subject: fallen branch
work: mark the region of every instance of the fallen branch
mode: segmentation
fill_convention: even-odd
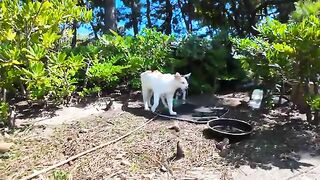
[[[177,149],[176,153],[175,160],[178,160],[185,157],[185,156],[184,152],[181,146],[179,140],[177,143]]]
[[[32,174],[21,179],[22,180],[26,180],[31,179],[35,177],[40,175],[65,164],[82,156],[89,153],[106,146],[117,142],[125,138],[135,132],[142,128],[153,120],[158,116],[156,115],[140,126],[131,131],[124,135],[116,139],[100,145],[85,151],[70,157],[67,159],[51,166],[42,170],[36,172]]]
[[[184,158],[185,156],[184,152],[181,146],[179,140],[177,143],[177,148],[176,153],[174,153],[172,157],[168,158],[169,163],[171,161],[173,161],[178,160]]]

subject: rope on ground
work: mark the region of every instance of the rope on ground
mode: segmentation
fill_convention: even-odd
[[[157,112],[152,112],[156,115],[164,118],[175,119],[180,121],[184,121],[198,124],[204,124],[208,122],[202,122],[195,120],[193,120],[185,118],[174,116],[169,115],[161,114]],[[213,119],[214,118],[216,119],[218,117],[217,116],[211,117],[209,117]]]
[[[116,139],[100,145],[93,148],[89,149],[85,151],[70,157],[67,159],[51,166],[36,172],[30,175],[23,178],[22,179],[22,180],[26,180],[31,179],[35,177],[40,175],[65,164],[82,156],[89,153],[106,146],[117,142],[125,138],[135,132],[142,128],[149,123],[157,118],[157,115],[156,115],[140,126],[131,131],[124,135],[123,135]]]
[[[184,121],[197,124],[205,124],[209,121],[198,121],[201,119],[207,119],[209,120],[214,119],[218,119],[223,117],[229,112],[229,108],[226,112],[219,116],[203,116],[205,117],[199,116],[195,116],[191,117],[194,119],[189,119],[185,117],[180,117],[172,115],[168,115],[162,114],[159,112],[153,112],[153,114],[157,115],[157,116],[165,118],[174,119],[181,121]]]

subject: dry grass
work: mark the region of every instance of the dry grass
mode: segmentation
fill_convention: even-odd
[[[226,172],[226,166],[224,166],[214,147],[214,140],[204,139],[202,132],[206,125],[197,125],[184,122],[177,122],[181,129],[179,133],[167,128],[174,123],[173,121],[155,120],[139,131],[119,142],[96,151],[80,158],[55,170],[43,175],[45,178],[56,179],[108,179],[117,177],[131,179],[162,179],[169,176],[180,179],[186,176],[190,170],[196,167],[207,168],[212,172],[223,178],[227,177]],[[90,148],[114,139],[141,125],[147,119],[124,112],[116,117],[93,117],[85,121],[81,121],[70,125],[65,125],[54,129],[54,133],[49,138],[42,138],[38,136],[27,138],[17,136],[12,140],[16,143],[14,149],[10,152],[9,157],[0,159],[0,177],[7,179],[18,179],[37,170],[44,168]],[[166,161],[175,153],[177,140],[179,141],[185,153],[185,158],[177,161]],[[161,169],[167,171],[161,173]],[[202,176],[200,174],[194,176]]]
[[[204,138],[203,131],[207,126],[183,122],[176,122],[180,128],[179,133],[169,129],[175,122],[171,120],[162,120],[158,118],[130,136],[120,141],[88,154],[43,175],[38,179],[174,179],[232,179],[236,168],[245,165],[267,169],[272,166],[284,168],[292,168],[288,165],[289,161],[281,160],[281,155],[293,151],[297,152],[301,150],[308,152],[313,152],[313,148],[310,144],[309,140],[314,134],[318,134],[320,130],[309,127],[302,119],[296,118],[284,119],[281,115],[281,111],[277,110],[278,114],[263,112],[255,112],[241,106],[240,101],[247,98],[246,94],[238,93],[235,97],[229,94],[221,97],[221,103],[230,109],[227,117],[250,121],[255,128],[252,138],[231,145],[229,153],[223,158],[219,156],[214,147],[215,141]],[[66,159],[71,156],[117,138],[147,121],[144,117],[140,116],[142,111],[131,106],[132,110],[137,110],[136,115],[124,110],[111,110],[98,116],[92,116],[69,125],[61,125],[54,128],[48,126],[44,131],[41,126],[7,137],[6,142],[14,142],[15,146],[9,153],[0,155],[0,179],[17,179]],[[176,161],[167,161],[176,151],[176,147],[178,140],[184,151],[185,157]],[[295,161],[296,169],[304,165]]]

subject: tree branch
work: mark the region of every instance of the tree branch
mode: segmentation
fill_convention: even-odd
[[[256,14],[261,10],[269,6],[274,5],[284,4],[285,3],[296,2],[299,0],[268,0],[270,1],[265,1],[258,6],[251,12],[249,21],[251,26],[251,29],[253,29],[252,26],[254,26]]]
[[[274,5],[284,4],[285,3],[296,2],[299,0],[268,0],[270,1],[266,1],[262,3],[258,6],[255,9],[251,14],[252,15],[254,15],[259,11],[267,7],[267,6]]]

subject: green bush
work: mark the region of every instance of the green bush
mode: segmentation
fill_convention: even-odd
[[[103,83],[101,84],[107,83],[109,87],[114,87],[115,85],[119,80],[120,75],[124,73],[124,71],[123,70],[128,68],[130,66],[124,66],[114,65],[114,64],[110,62],[106,62],[104,63],[99,63],[95,64],[89,69],[88,73],[89,81],[95,84],[98,84]]]
[[[87,11],[85,7],[77,6],[77,0],[68,0],[36,1],[4,0],[0,2],[0,18],[0,88],[6,88],[10,93],[16,90],[27,91],[28,98],[35,100],[42,99],[50,93],[58,99],[69,95],[75,88],[76,79],[73,78],[76,72],[82,65],[83,57],[80,55],[67,54],[62,52],[63,48],[68,44],[62,42],[62,39],[70,39],[71,37],[66,36],[64,32],[73,31],[70,29],[61,29],[61,25],[65,25],[75,20],[80,22],[84,21],[88,22],[91,18],[93,12]]]
[[[76,84],[78,83],[78,79],[74,77],[79,70],[79,69],[83,67],[84,65],[84,59],[82,55],[76,55],[70,54],[69,56],[65,53],[62,52],[60,53],[51,54],[51,56],[48,63],[49,79],[51,80],[52,86],[52,94],[54,97],[61,98],[69,97],[76,89]]]
[[[170,43],[175,40],[172,36],[168,36],[156,31],[153,29],[144,29],[141,34],[134,37],[128,36],[121,36],[114,32],[113,31],[113,35],[105,35],[101,38],[101,42],[103,49],[106,55],[105,59],[108,61],[112,60],[112,64],[124,66],[126,69],[123,74],[123,78],[129,81],[131,87],[136,88],[140,88],[139,75],[142,71],[152,69],[156,69],[163,72],[170,72],[170,64],[172,63]],[[124,68],[122,67],[118,67],[119,69]]]
[[[296,3],[296,11],[292,13],[291,17],[288,24],[281,23],[276,20],[266,19],[268,20],[257,27],[257,28],[260,33],[257,37],[247,38],[232,38],[233,44],[244,69],[253,76],[260,77],[266,82],[271,82],[273,88],[280,79],[284,79],[295,84],[298,84],[299,87],[303,87],[303,92],[295,94],[304,98],[304,106],[310,110],[311,107],[307,105],[307,101],[316,104],[314,105],[311,104],[314,110],[318,107],[318,99],[312,100],[316,92],[309,92],[308,87],[310,82],[313,82],[317,86],[319,85],[320,65],[320,2],[305,1]],[[295,101],[297,98],[293,96],[292,100]],[[311,114],[307,114],[309,120]]]
[[[244,75],[239,64],[232,58],[231,54],[231,50],[228,46],[229,42],[225,33],[221,31],[221,33],[217,35],[211,40],[200,38],[194,35],[191,35],[183,39],[178,46],[175,55],[176,59],[174,63],[175,69],[184,73],[192,72],[190,90],[197,93],[202,92],[211,92],[216,90],[219,86],[218,80],[231,80],[235,79],[240,80],[244,78]]]

